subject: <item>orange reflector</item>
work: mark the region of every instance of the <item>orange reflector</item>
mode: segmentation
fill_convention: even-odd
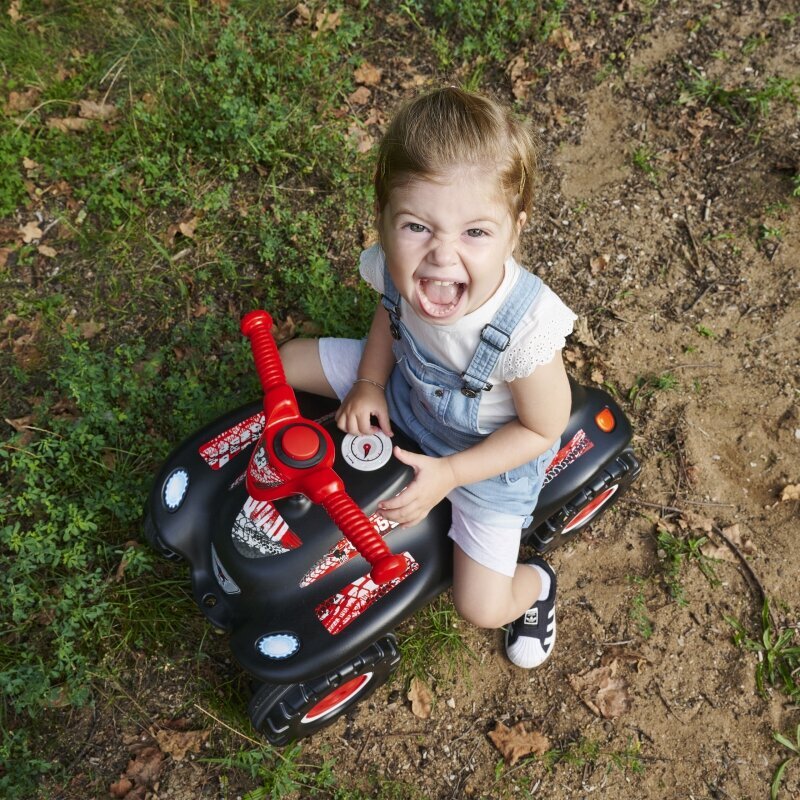
[[[609,408],[606,407],[595,416],[595,420],[598,427],[603,431],[610,434],[616,427],[616,421],[612,412]]]

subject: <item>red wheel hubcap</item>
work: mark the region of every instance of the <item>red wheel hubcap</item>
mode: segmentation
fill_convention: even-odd
[[[372,677],[373,673],[369,672],[350,679],[332,691],[310,709],[302,719],[302,723],[310,723],[329,715],[340,708],[359,693]]]
[[[608,500],[614,495],[618,488],[618,484],[615,485],[605,490],[593,500],[573,518],[567,526],[561,531],[562,535],[566,534],[587,523],[591,520]]]

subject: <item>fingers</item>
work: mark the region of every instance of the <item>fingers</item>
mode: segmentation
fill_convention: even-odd
[[[378,423],[378,428],[382,433],[388,437],[393,437],[393,432],[391,427],[391,423],[389,418],[388,411],[382,409],[374,411],[374,415]]]

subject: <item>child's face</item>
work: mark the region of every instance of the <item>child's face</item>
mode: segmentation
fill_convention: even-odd
[[[524,212],[514,219],[500,194],[496,178],[487,170],[467,168],[435,180],[412,178],[393,189],[379,219],[379,230],[391,277],[399,292],[421,318],[433,324],[449,325],[478,308],[494,294],[504,277],[504,263],[510,257],[525,219]]]

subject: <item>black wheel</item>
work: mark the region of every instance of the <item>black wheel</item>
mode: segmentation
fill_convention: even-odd
[[[394,635],[388,634],[366,648],[361,654],[322,676],[300,683],[284,685],[262,684],[254,693],[247,710],[253,726],[274,745],[280,745],[309,736],[328,726],[386,682],[399,664],[400,655]]]
[[[639,475],[640,466],[632,450],[627,449],[601,470],[572,498],[560,509],[537,527],[529,536],[528,543],[540,553],[547,553],[574,537],[591,522],[595,520],[620,498]]]
[[[174,561],[179,561],[183,559],[179,554],[167,547],[161,538],[155,525],[151,517],[148,513],[145,517],[143,528],[145,539],[151,548],[157,553],[166,559]]]

